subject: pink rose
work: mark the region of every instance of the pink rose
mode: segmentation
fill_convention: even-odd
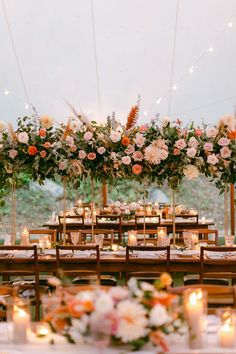
[[[216,155],[215,154],[211,154],[209,155],[208,155],[207,159],[207,163],[212,164],[210,165],[214,165],[218,163],[219,161]]]
[[[194,147],[190,147],[192,148],[188,148],[187,151],[187,156],[190,158],[194,158],[196,154],[197,151],[196,150]]]
[[[121,133],[117,131],[112,131],[110,135],[110,137],[111,141],[116,143],[117,142],[121,140]]]
[[[142,161],[144,157],[142,152],[140,151],[136,151],[132,154],[132,158],[135,160],[133,161]]]
[[[121,158],[121,160],[123,164],[128,165],[131,163],[131,159],[130,156],[125,156]]]
[[[203,147],[205,151],[213,151],[213,144],[209,142],[208,142],[206,143],[205,143]]]
[[[146,139],[142,134],[138,133],[137,133],[134,139],[135,144],[139,147],[142,147],[145,143]]]
[[[173,150],[173,153],[175,156],[180,155],[180,150],[176,148]]]
[[[106,151],[107,150],[103,147],[99,147],[97,150],[97,152],[101,155],[103,155]]]
[[[9,157],[13,159],[18,155],[18,151],[14,149],[10,150],[9,151]]]
[[[72,153],[76,151],[77,149],[78,148],[74,145],[72,145],[71,147],[70,145],[70,150]]]
[[[93,138],[93,134],[90,132],[85,132],[85,133],[83,137],[84,141],[88,141],[92,139]]]
[[[20,143],[27,144],[29,140],[29,137],[27,133],[25,132],[20,132],[18,135],[18,140]]]
[[[85,151],[83,150],[79,150],[79,151],[78,155],[80,159],[85,159],[87,155]]]
[[[218,145],[222,146],[226,146],[229,145],[230,141],[228,138],[223,137],[218,140]]]
[[[128,298],[129,294],[129,292],[126,288],[118,286],[114,287],[111,287],[111,288],[109,292],[109,293],[114,301],[117,302],[125,299]]]
[[[40,153],[41,158],[45,158],[47,155],[47,154],[46,150],[42,150]]]
[[[147,132],[145,131],[149,128],[145,125],[141,125],[139,128],[139,131],[142,133]]]
[[[184,139],[180,139],[175,142],[175,147],[181,150],[185,148],[186,147],[186,143]]]
[[[67,167],[67,161],[63,160],[59,162],[59,167],[58,165],[60,171],[61,169],[62,171],[66,169]]]
[[[227,147],[229,146],[225,146],[220,149],[220,154],[222,158],[227,159],[225,158],[230,158],[232,151]]]
[[[74,145],[74,140],[71,136],[67,136],[65,140],[66,140],[67,145],[71,147],[72,146]]]
[[[188,145],[190,147],[197,149],[197,148],[199,144],[196,138],[195,137],[191,137],[189,140]]]
[[[129,144],[125,150],[125,153],[128,155],[133,154],[135,150],[134,146],[130,144]]]
[[[218,129],[214,127],[210,127],[206,129],[206,134],[208,138],[215,138],[218,133]]]
[[[97,153],[91,152],[87,154],[87,158],[90,160],[92,160],[96,159],[96,154]]]
[[[199,137],[202,135],[202,130],[200,128],[196,128],[198,129],[195,129],[195,134],[198,138]]]

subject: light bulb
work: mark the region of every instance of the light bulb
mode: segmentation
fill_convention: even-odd
[[[29,109],[29,106],[26,102],[25,104],[25,108],[28,109]]]
[[[4,94],[7,96],[10,92],[8,89],[5,89]]]
[[[227,24],[229,28],[232,28],[233,24],[231,20],[230,22],[227,23],[229,24]]]
[[[147,116],[148,112],[146,111],[143,112],[144,116]]]
[[[161,97],[157,99],[156,103],[159,104],[161,103],[162,99],[162,97]]]
[[[172,87],[173,90],[177,90],[177,84],[174,84]]]
[[[193,67],[195,66],[191,66],[189,69],[189,72],[192,73],[193,73],[195,68]]]
[[[211,45],[208,49],[208,52],[212,53],[214,49],[213,48]]]

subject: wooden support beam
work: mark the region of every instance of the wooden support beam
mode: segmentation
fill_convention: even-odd
[[[231,224],[231,235],[235,235],[235,207],[234,203],[235,197],[235,193],[234,184],[231,184],[230,187],[230,208]]]
[[[102,189],[103,203],[103,207],[106,207],[108,204],[108,188],[107,183],[104,182],[103,185]]]

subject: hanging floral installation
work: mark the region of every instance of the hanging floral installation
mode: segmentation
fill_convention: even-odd
[[[126,125],[124,126],[117,122],[114,116],[108,117],[105,123],[100,125],[94,121],[90,122],[86,117],[78,114],[74,108],[70,106],[75,116],[69,119],[67,123],[56,125],[51,117],[43,116],[36,120],[28,117],[18,118],[16,131],[10,126],[0,121],[0,152],[1,186],[5,186],[10,178],[15,178],[22,172],[27,173],[31,179],[43,183],[46,178],[55,179],[58,175],[71,181],[77,182],[89,176],[97,181],[115,183],[120,179],[126,179],[149,180],[161,185],[166,181],[173,190],[178,188],[183,178],[194,179],[201,173],[213,180],[219,189],[223,190],[226,183],[236,183],[236,145],[235,120],[233,116],[225,116],[219,122],[218,126],[194,126],[194,122],[186,126],[178,119],[172,123],[168,117],[152,120],[149,124],[137,125],[139,102],[131,110],[128,116]]]

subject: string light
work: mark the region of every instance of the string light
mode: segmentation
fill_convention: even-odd
[[[10,92],[7,88],[6,90],[5,88],[4,93],[6,96],[9,95]]]
[[[229,28],[232,28],[233,26],[233,22],[231,21],[229,22],[227,23],[229,24],[227,24]]]
[[[29,109],[29,104],[27,103],[25,103],[25,108],[28,109]]]
[[[177,89],[177,84],[174,84],[172,87],[172,88],[175,92]]]
[[[147,116],[148,112],[146,111],[143,112],[144,116]]]
[[[210,53],[212,53],[214,50],[212,46],[211,46],[206,50]]]
[[[159,104],[161,103],[162,99],[162,97],[161,97],[157,99],[156,103]]]

